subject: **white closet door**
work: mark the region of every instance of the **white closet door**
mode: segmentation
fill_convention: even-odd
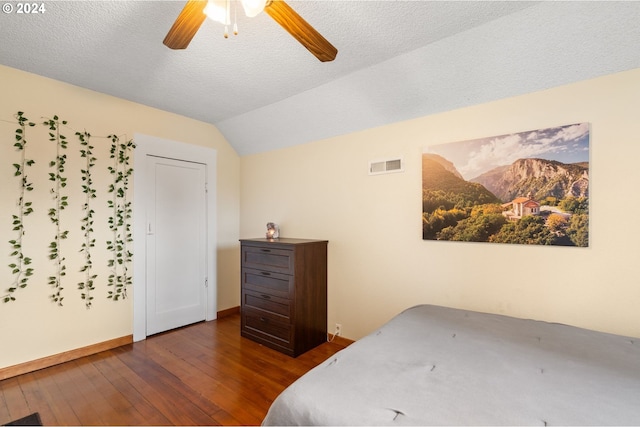
[[[146,240],[147,254],[146,288],[147,292],[146,311],[146,333],[149,335],[204,320],[206,313],[206,237],[207,233],[206,226],[206,166],[202,164],[151,156],[147,156],[147,165],[152,183],[147,205],[147,236]]]

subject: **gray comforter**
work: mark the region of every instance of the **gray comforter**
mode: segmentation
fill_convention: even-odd
[[[272,404],[263,425],[603,425],[640,425],[640,340],[563,325],[421,304],[405,311],[377,331],[353,344],[313,369],[285,390]]]

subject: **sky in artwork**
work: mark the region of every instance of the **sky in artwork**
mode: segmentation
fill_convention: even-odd
[[[430,146],[426,148],[423,152],[437,154],[452,162],[461,175],[468,181],[496,167],[509,165],[517,160],[527,158],[538,158],[566,163],[589,162],[589,123],[580,123],[556,127],[490,137]]]

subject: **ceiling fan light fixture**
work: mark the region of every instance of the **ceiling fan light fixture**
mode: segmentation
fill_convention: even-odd
[[[267,0],[241,0],[242,5],[244,10],[247,17],[254,17],[264,10],[265,6],[266,6]]]
[[[236,23],[237,3],[241,2],[248,16],[254,16],[263,10],[285,30],[307,49],[313,55],[319,60],[323,62],[333,61],[338,53],[337,49],[283,0],[235,0],[234,19]],[[225,29],[224,36],[228,39],[228,27],[231,23],[230,14],[230,0],[188,0],[163,41],[165,45],[171,49],[186,49],[205,19],[209,17],[223,23]],[[234,22],[233,32],[237,35],[237,26]]]
[[[209,18],[224,25],[229,25],[231,21],[230,18],[230,13],[229,0],[208,0],[207,4],[203,11],[207,16]]]

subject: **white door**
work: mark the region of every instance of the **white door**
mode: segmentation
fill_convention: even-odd
[[[146,334],[149,335],[204,320],[206,313],[206,249],[206,206],[206,168],[204,164],[164,158],[147,155],[147,170],[150,186],[147,201],[146,256]]]

